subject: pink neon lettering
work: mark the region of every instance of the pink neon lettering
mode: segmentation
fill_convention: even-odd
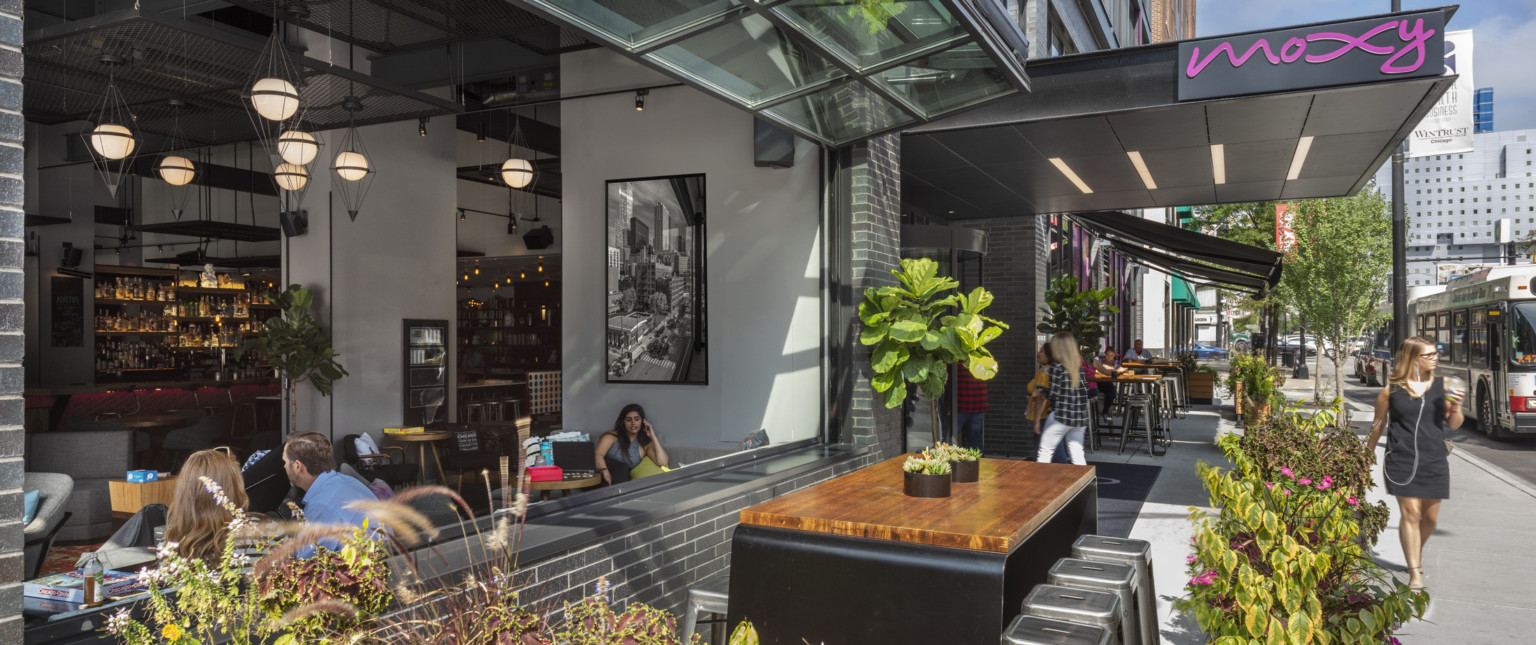
[[[1223,54],[1234,68],[1240,68],[1261,50],[1270,64],[1291,63],[1304,58],[1306,63],[1319,64],[1334,60],[1356,49],[1368,54],[1389,56],[1380,69],[1383,74],[1399,74],[1412,72],[1421,68],[1427,57],[1427,42],[1438,32],[1424,27],[1422,19],[1418,19],[1410,26],[1408,21],[1390,21],[1376,26],[1358,36],[1335,32],[1319,32],[1289,39],[1281,46],[1279,56],[1275,55],[1267,39],[1259,39],[1239,57],[1231,42],[1222,42],[1202,58],[1200,47],[1194,46],[1186,70],[1186,76],[1193,79]],[[1327,53],[1307,54],[1308,44],[1317,41],[1335,41],[1343,44]],[[1370,40],[1382,34],[1395,32],[1402,46],[1371,44]],[[1411,54],[1414,60],[1411,64],[1397,64]]]

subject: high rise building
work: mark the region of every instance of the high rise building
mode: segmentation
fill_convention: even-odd
[[[1195,37],[1196,11],[1196,0],[1148,0],[1147,4],[1148,10],[1146,16],[1152,43],[1189,39]]]
[[[1405,211],[1408,221],[1407,238],[1408,286],[1439,284],[1441,265],[1465,265],[1469,267],[1503,263],[1505,250],[1495,239],[1495,227],[1500,220],[1507,219],[1515,241],[1536,232],[1536,136],[1536,130],[1474,133],[1474,148],[1472,152],[1407,158],[1404,169]],[[1390,164],[1384,164],[1375,176],[1375,186],[1385,195],[1390,195]]]
[[[1492,87],[1478,88],[1475,93],[1474,116],[1475,133],[1492,132],[1494,128],[1494,109],[1493,105],[1494,91]]]

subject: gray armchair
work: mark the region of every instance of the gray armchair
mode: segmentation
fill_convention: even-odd
[[[123,479],[132,465],[134,434],[126,429],[113,431],[59,432],[33,434],[28,436],[27,457],[30,471],[67,474],[74,480],[74,488],[64,509],[73,515],[64,525],[57,539],[68,541],[83,541],[103,538],[111,534],[112,514],[108,482],[114,479]]]
[[[38,490],[40,494],[36,513],[32,521],[24,527],[24,549],[26,580],[37,578],[43,562],[62,524],[71,515],[65,510],[75,484],[70,476],[58,473],[26,472],[24,478],[23,491]]]

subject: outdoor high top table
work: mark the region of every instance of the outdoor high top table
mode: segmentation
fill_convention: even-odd
[[[1069,556],[1075,539],[1097,531],[1096,481],[1093,467],[991,459],[981,459],[979,483],[952,485],[952,497],[939,499],[913,498],[903,494],[903,455],[743,510],[732,541],[728,625],[751,620],[764,644],[925,643],[995,645],[1033,586],[1046,581],[1049,568],[1060,558]]]

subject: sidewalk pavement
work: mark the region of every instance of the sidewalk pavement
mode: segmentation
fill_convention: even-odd
[[[1536,575],[1536,550],[1528,546],[1536,530],[1536,495],[1512,476],[1459,450],[1451,456],[1452,482],[1451,499],[1443,503],[1438,528],[1425,549],[1425,578],[1432,600],[1424,619],[1403,627],[1398,637],[1405,643],[1454,643],[1461,645],[1532,642],[1536,624],[1536,594],[1531,593]],[[1195,466],[1200,460],[1226,469],[1231,466],[1213,443],[1218,436],[1240,431],[1230,401],[1218,406],[1196,405],[1186,418],[1172,422],[1174,442],[1164,457],[1149,457],[1144,449],[1115,456],[1116,443],[1109,441],[1103,450],[1089,455],[1090,460],[1161,466],[1162,470],[1139,513],[1129,537],[1150,541],[1163,643],[1174,645],[1193,645],[1207,641],[1192,619],[1184,620],[1174,610],[1171,602],[1184,594],[1186,557],[1190,552],[1189,506],[1207,508],[1209,500],[1196,475]],[[1393,514],[1374,551],[1375,560],[1392,574],[1407,579],[1397,529],[1399,518],[1395,502],[1383,489],[1379,464],[1373,472],[1377,485],[1368,495],[1369,501],[1386,501]],[[1292,399],[1310,398],[1310,382],[1286,391]],[[1357,405],[1352,414],[1357,418],[1370,412]]]

